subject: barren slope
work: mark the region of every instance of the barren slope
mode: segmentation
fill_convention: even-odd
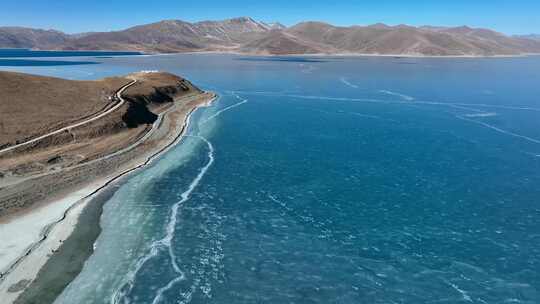
[[[116,90],[130,81],[124,78],[110,78],[97,81],[75,81],[10,72],[0,72],[0,123],[0,148],[45,133],[94,114],[111,102],[110,98]]]
[[[260,38],[245,44],[241,47],[240,51],[247,53],[265,55],[270,54],[274,55],[297,54],[311,54],[329,52],[332,48],[328,46],[322,46],[315,42],[305,41],[285,32],[278,30],[274,30]]]

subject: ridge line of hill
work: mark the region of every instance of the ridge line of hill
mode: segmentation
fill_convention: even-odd
[[[56,50],[127,50],[151,53],[204,52],[230,52],[246,54],[273,55],[302,54],[358,54],[436,56],[490,56],[536,54],[540,53],[540,40],[534,35],[510,36],[488,29],[464,26],[456,27],[395,25],[391,26],[381,23],[365,26],[335,26],[327,23],[308,21],[287,28],[279,23],[264,23],[248,17],[242,17],[218,21],[203,21],[191,23],[180,20],[167,20],[131,27],[123,30],[108,32],[93,32],[69,35],[55,30],[47,30],[16,27],[0,27],[0,48],[26,48]]]

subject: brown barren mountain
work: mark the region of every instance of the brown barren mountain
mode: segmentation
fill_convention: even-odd
[[[29,47],[41,49],[80,50],[133,50],[151,53],[166,52],[198,52],[203,51],[234,52],[252,54],[312,54],[316,53],[335,54],[353,54],[459,56],[519,55],[533,53],[540,53],[540,41],[529,36],[509,36],[487,29],[476,29],[465,26],[457,27],[444,27],[428,26],[416,27],[404,25],[390,26],[380,23],[368,26],[339,27],[320,22],[304,22],[288,28],[278,23],[265,23],[256,21],[248,17],[243,17],[219,21],[207,21],[192,23],[176,20],[168,20],[155,23],[137,26],[120,31],[108,32],[99,32],[71,35],[67,35],[59,32],[18,28],[0,28],[0,47]]]
[[[308,41],[334,47],[344,53],[371,54],[425,55],[446,56],[464,55],[479,56],[502,55],[511,55],[540,52],[540,44],[524,39],[513,38],[488,30],[464,27],[454,28],[414,27],[402,25],[392,27],[382,24],[378,24],[371,26],[336,27],[328,24],[316,22],[305,22],[290,28],[286,31],[297,37],[301,37]]]
[[[62,49],[111,50],[136,50],[150,52],[181,52],[194,51],[217,50],[239,47],[242,43],[256,38],[269,31],[269,27],[250,18],[243,17],[221,21],[206,21],[195,23],[190,23],[178,20],[168,20],[150,24],[138,26],[121,31],[102,33],[93,33],[77,39],[73,39],[58,47]]]
[[[72,37],[56,30],[48,30],[34,29],[19,27],[0,27],[0,47],[5,48],[32,48],[51,49],[55,49],[65,44]]]

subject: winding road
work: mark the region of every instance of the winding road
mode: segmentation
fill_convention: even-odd
[[[127,102],[122,98],[122,93],[128,88],[136,83],[137,81],[136,79],[132,79],[132,81],[121,88],[115,93],[115,99],[119,101],[115,105],[107,110],[93,117],[51,132],[29,140],[0,150],[0,154],[8,152],[23,146],[31,144],[37,142],[46,138],[72,129],[92,122],[105,116],[113,112],[119,108]]]

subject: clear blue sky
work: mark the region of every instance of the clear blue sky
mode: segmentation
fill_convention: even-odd
[[[70,33],[89,31],[105,31],[122,29],[130,26],[158,21],[164,19],[179,19],[187,21],[216,20],[240,16],[249,16],[261,21],[279,21],[287,25],[307,20],[325,21],[337,25],[364,25],[381,22],[393,25],[403,23],[413,25],[444,25],[448,26],[465,25],[491,28],[509,34],[540,33],[540,0],[360,0],[268,0],[258,1],[236,0],[200,0],[196,1],[182,0],[107,0],[84,1],[80,0],[1,0],[0,5],[0,25],[4,26],[11,25],[57,29]]]

